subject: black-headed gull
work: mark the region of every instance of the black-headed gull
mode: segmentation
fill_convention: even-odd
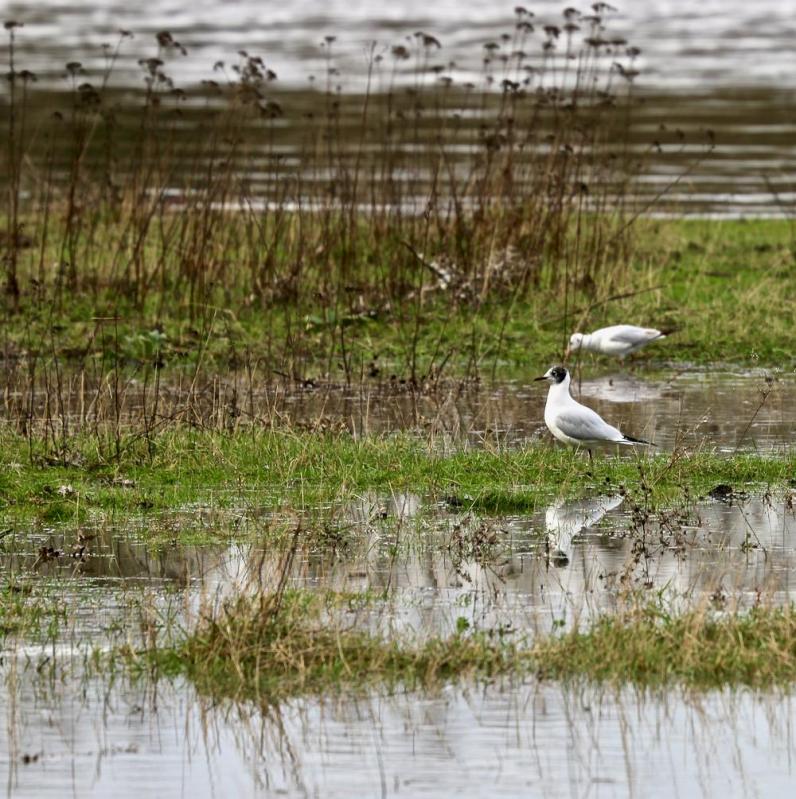
[[[587,334],[576,332],[571,335],[565,358],[572,352],[583,350],[624,358],[652,341],[665,337],[664,333],[660,330],[624,324],[602,328]]]
[[[623,434],[620,430],[604,421],[594,410],[577,402],[570,394],[570,374],[562,365],[550,368],[543,376],[534,379],[538,381],[545,380],[551,383],[549,390],[544,413],[544,421],[555,438],[567,444],[586,448],[591,459],[593,446],[613,444],[622,445],[643,445],[656,446],[650,442]]]

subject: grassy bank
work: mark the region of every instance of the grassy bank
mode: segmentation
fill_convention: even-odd
[[[357,439],[347,433],[290,432],[281,430],[252,430],[235,434],[180,430],[161,433],[148,440],[137,436],[124,441],[117,458],[102,458],[92,437],[75,440],[64,460],[44,458],[43,449],[18,436],[6,435],[0,438],[2,518],[8,523],[27,520],[80,522],[90,515],[107,517],[176,508],[197,502],[221,507],[241,505],[306,507],[333,500],[345,501],[368,489],[385,494],[407,491],[485,511],[530,510],[554,496],[577,496],[595,491],[622,490],[646,504],[660,505],[703,494],[720,483],[762,490],[787,486],[796,474],[796,457],[753,455],[721,456],[705,452],[634,458],[599,457],[590,465],[585,455],[541,443],[524,448],[495,451],[468,449],[447,453],[412,435],[373,436]]]
[[[399,241],[361,241],[356,250],[362,255],[356,297],[345,308],[323,291],[302,290],[301,295],[254,303],[246,286],[218,285],[198,305],[188,294],[172,297],[168,287],[141,303],[126,298],[110,283],[74,293],[66,303],[62,294],[36,289],[24,296],[17,311],[5,314],[2,338],[11,383],[26,388],[33,373],[54,382],[55,364],[83,373],[90,384],[114,374],[159,377],[163,382],[241,373],[241,389],[283,379],[381,383],[395,379],[426,383],[442,377],[527,378],[560,359],[568,333],[623,321],[677,329],[677,334],[636,356],[644,360],[710,364],[717,362],[788,369],[796,362],[790,298],[796,293],[793,229],[786,221],[643,221],[637,223],[634,253],[618,272],[596,283],[586,281],[563,293],[557,282],[527,290],[491,290],[482,297],[461,290],[461,286],[440,287],[434,274],[416,262],[404,292],[387,296],[379,285],[394,263],[406,261],[407,251]],[[330,269],[320,262],[306,270]],[[166,273],[180,274],[177,262]]]
[[[630,684],[643,688],[682,687],[706,690],[728,686],[765,688],[796,683],[796,609],[759,606],[745,612],[720,612],[704,607],[677,614],[669,613],[660,602],[644,603],[623,614],[600,616],[592,626],[560,634],[544,632],[531,639],[503,632],[469,632],[466,624],[454,635],[417,644],[397,639],[387,639],[328,621],[328,611],[316,596],[289,592],[283,596],[267,595],[254,600],[240,599],[205,621],[175,648],[125,654],[133,668],[147,667],[190,676],[202,692],[214,695],[278,700],[288,695],[383,685],[428,689],[454,679],[535,675],[539,678],[619,686]]]
[[[179,88],[168,72],[184,50],[165,30],[146,43],[121,34],[116,47],[139,53],[144,90],[119,92],[114,59],[93,75],[76,60],[67,66],[71,91],[38,90],[36,79],[13,54],[27,36],[24,28],[9,20],[9,119],[0,177],[9,191],[0,213],[4,355],[21,369],[10,380],[23,392],[32,380],[53,378],[54,362],[100,381],[116,368],[129,374],[222,375],[241,369],[254,380],[405,380],[420,384],[440,377],[526,376],[561,356],[568,333],[620,320],[679,328],[679,335],[644,355],[665,360],[789,366],[794,359],[789,298],[794,295],[794,228],[788,221],[657,221],[650,218],[668,192],[645,194],[642,177],[656,154],[665,157],[674,192],[716,151],[715,137],[665,102],[651,115],[634,83],[639,51],[623,39],[606,38],[610,14],[570,28],[564,43],[557,28],[534,29],[524,8],[505,18],[510,34],[477,50],[482,73],[463,85],[437,60],[442,42],[419,31],[383,55],[372,52],[367,90],[348,94],[334,87],[344,83],[330,51],[326,73],[310,91],[279,93],[277,75],[255,54],[240,53],[236,66],[207,66],[217,80]]]

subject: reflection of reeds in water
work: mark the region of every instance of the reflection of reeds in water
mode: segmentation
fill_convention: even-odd
[[[7,308],[30,319],[27,341],[6,351],[23,357],[29,401],[44,389],[50,418],[59,416],[63,386],[62,355],[77,363],[77,381],[98,386],[84,404],[116,430],[111,438],[117,450],[123,396],[131,380],[126,361],[144,364],[135,377],[151,389],[140,426],[147,439],[161,422],[160,371],[164,324],[178,325],[196,371],[186,380],[196,387],[207,343],[237,328],[240,318],[261,315],[265,364],[230,344],[229,363],[262,374],[302,375],[311,361],[352,381],[366,368],[353,351],[352,326],[388,320],[412,339],[408,379],[412,386],[444,368],[451,352],[440,352],[424,375],[416,357],[418,310],[439,295],[449,306],[477,307],[487,299],[515,300],[544,287],[557,291],[565,316],[571,296],[614,283],[630,253],[632,223],[638,211],[626,193],[641,165],[629,147],[637,50],[607,31],[608,7],[597,3],[595,13],[584,17],[568,8],[560,25],[536,29],[532,15],[519,7],[512,32],[484,46],[482,74],[471,82],[457,81],[436,37],[420,32],[388,52],[370,49],[367,90],[354,95],[343,94],[334,55],[334,37],[325,39],[326,75],[308,92],[276,92],[276,75],[259,56],[241,51],[235,64],[216,63],[214,79],[183,91],[168,75],[169,65],[186,51],[168,32],[158,33],[155,53],[139,59],[145,86],[139,93],[114,88],[114,68],[129,33],[105,49],[105,71],[89,75],[77,60],[66,65],[67,96],[33,88],[36,77],[14,63],[17,23],[8,22],[10,63],[5,260]],[[84,318],[85,339],[68,347],[56,342],[61,318]],[[68,425],[62,417],[47,436],[68,439]]]

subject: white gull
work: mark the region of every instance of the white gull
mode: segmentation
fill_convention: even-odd
[[[650,342],[665,337],[664,333],[660,330],[625,324],[620,324],[599,329],[591,333],[585,334],[578,332],[572,333],[565,357],[571,353],[581,350],[589,351],[622,358],[636,351]]]
[[[593,446],[610,444],[625,445],[655,445],[650,442],[624,434],[617,428],[609,424],[592,409],[576,401],[570,394],[570,375],[566,368],[559,366],[550,368],[544,375],[534,379],[551,382],[544,413],[544,421],[555,438],[567,444],[587,449],[591,459]]]

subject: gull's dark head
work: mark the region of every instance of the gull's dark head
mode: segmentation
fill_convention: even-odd
[[[554,384],[560,384],[567,378],[568,374],[567,370],[562,366],[553,366],[545,374],[534,379],[537,381],[545,380]]]

